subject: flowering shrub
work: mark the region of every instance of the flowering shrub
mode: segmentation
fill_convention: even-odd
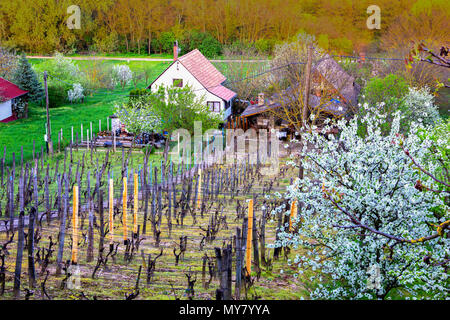
[[[80,71],[77,65],[73,61],[72,59],[65,57],[62,53],[56,52],[54,55],[54,59],[49,60],[45,64],[45,69],[49,72],[50,76],[56,77],[61,80],[72,80],[77,79],[80,75]]]
[[[84,97],[85,97],[83,91],[84,93],[84,90],[81,84],[77,83],[76,82],[73,86],[73,89],[69,90],[68,93],[68,100],[72,103],[76,101],[83,101]]]
[[[115,65],[112,70],[113,73],[112,80],[114,83],[114,85],[120,84],[123,89],[127,84],[129,84],[130,83],[133,77],[132,71],[130,70],[129,66],[125,65]]]
[[[418,89],[416,88],[409,88],[408,93],[404,97],[404,107],[402,108],[402,112],[405,116],[407,122],[409,123],[413,121],[422,120],[424,124],[434,124],[438,122],[440,118],[438,109],[434,102],[434,97],[427,87]]]
[[[115,113],[120,119],[121,123],[125,124],[127,131],[136,135],[146,132],[160,131],[160,120],[154,112],[150,105],[137,100],[134,100],[128,104],[118,105],[115,106]]]
[[[435,173],[442,169],[440,161],[427,161],[433,146],[438,145],[448,150],[449,138],[432,141],[426,134],[419,138],[418,133],[431,129],[413,123],[407,138],[399,134],[401,117],[398,111],[394,116],[389,135],[382,135],[380,127],[386,120],[386,116],[378,114],[376,110],[368,108],[371,112],[361,121],[367,125],[367,134],[364,138],[357,134],[358,118],[349,121],[341,120],[336,124],[340,131],[339,138],[324,133],[331,127],[327,124],[320,133],[306,133],[303,140],[302,163],[306,172],[304,179],[298,179],[289,187],[285,196],[290,201],[297,200],[299,204],[299,214],[294,224],[295,231],[291,233],[287,224],[280,231],[276,247],[301,247],[306,251],[292,261],[298,268],[298,275],[304,274],[305,281],[310,281],[311,298],[322,299],[340,299],[387,298],[395,289],[404,288],[396,294],[408,292],[416,298],[449,298],[450,279],[448,273],[450,250],[448,196],[450,192],[450,178],[447,173],[445,180],[435,178]],[[273,214],[287,209],[280,207]]]

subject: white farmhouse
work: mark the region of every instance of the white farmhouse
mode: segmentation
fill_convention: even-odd
[[[157,91],[158,87],[162,85],[166,87],[175,86],[182,87],[189,85],[199,97],[204,97],[210,111],[218,113],[223,112],[225,119],[231,114],[231,106],[232,100],[236,97],[236,93],[222,85],[226,79],[198,49],[196,49],[178,58],[178,48],[175,42],[174,49],[174,60],[167,69],[154,80],[147,89]]]

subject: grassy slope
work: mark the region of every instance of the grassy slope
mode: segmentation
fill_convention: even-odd
[[[106,130],[106,119],[113,113],[115,105],[125,100],[128,92],[135,87],[132,84],[124,89],[118,88],[114,91],[100,90],[91,96],[86,97],[84,103],[67,104],[58,108],[50,109],[51,124],[54,144],[56,149],[57,137],[57,132],[62,129],[65,143],[68,143],[71,136],[71,127],[74,126],[74,131],[79,133],[81,123],[84,127],[84,136],[89,128],[89,123],[92,121],[94,132],[97,132],[99,127],[99,120],[102,120],[102,127]],[[6,163],[10,164],[12,160],[12,153],[16,153],[16,159],[20,157],[21,146],[23,146],[25,159],[29,159],[32,155],[33,141],[36,141],[36,147],[39,151],[42,145],[45,149],[44,139],[46,116],[45,108],[34,104],[30,104],[29,119],[22,119],[6,124],[0,124],[0,143],[1,153],[0,158],[3,154],[3,147],[6,147],[7,154]],[[166,68],[167,63],[161,62],[131,61],[129,64],[132,71],[137,71],[145,67],[151,66],[153,70],[151,81],[159,75]],[[78,63],[81,69],[89,66],[90,61],[79,61]],[[42,60],[36,59],[36,61],[31,61],[39,72],[39,66]],[[146,86],[142,80],[137,86],[142,88]],[[114,61],[108,61],[104,63],[118,63]]]

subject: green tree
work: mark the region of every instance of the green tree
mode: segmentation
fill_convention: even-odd
[[[23,90],[29,91],[28,95],[29,101],[33,102],[37,102],[41,101],[44,97],[44,91],[41,83],[40,83],[36,74],[24,53],[20,57],[14,78],[15,84],[19,86]]]
[[[390,74],[383,78],[374,78],[369,81],[363,91],[362,98],[365,103],[360,107],[359,111],[360,119],[361,119],[370,114],[369,107],[376,107],[381,112],[386,115],[386,121],[380,126],[384,134],[388,134],[390,130],[393,118],[396,111],[403,109],[405,96],[408,92],[408,85],[405,79],[397,75]],[[360,125],[358,129],[360,134],[364,136],[367,132],[366,125],[360,121]]]
[[[127,103],[116,107],[116,113],[120,119],[126,126],[128,131],[138,134],[148,131],[159,132],[166,131],[170,133],[177,129],[183,128],[194,134],[194,122],[198,121],[202,122],[202,128],[203,132],[212,128],[217,128],[222,119],[220,114],[215,114],[210,112],[203,99],[198,97],[194,91],[188,86],[182,88],[161,86],[156,92],[149,92],[148,94],[133,98]]]

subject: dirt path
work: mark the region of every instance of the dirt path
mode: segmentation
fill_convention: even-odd
[[[115,57],[93,56],[78,56],[74,57],[70,57],[70,59],[77,60],[107,60],[130,61],[147,61],[164,62],[168,62],[173,61],[173,59],[167,58],[154,58],[124,57]],[[215,63],[220,62],[239,62],[254,63],[269,62],[270,60],[255,59],[251,60],[244,60],[222,59],[211,59],[210,61]],[[36,59],[51,59],[55,57],[50,56],[27,56],[27,58]]]

